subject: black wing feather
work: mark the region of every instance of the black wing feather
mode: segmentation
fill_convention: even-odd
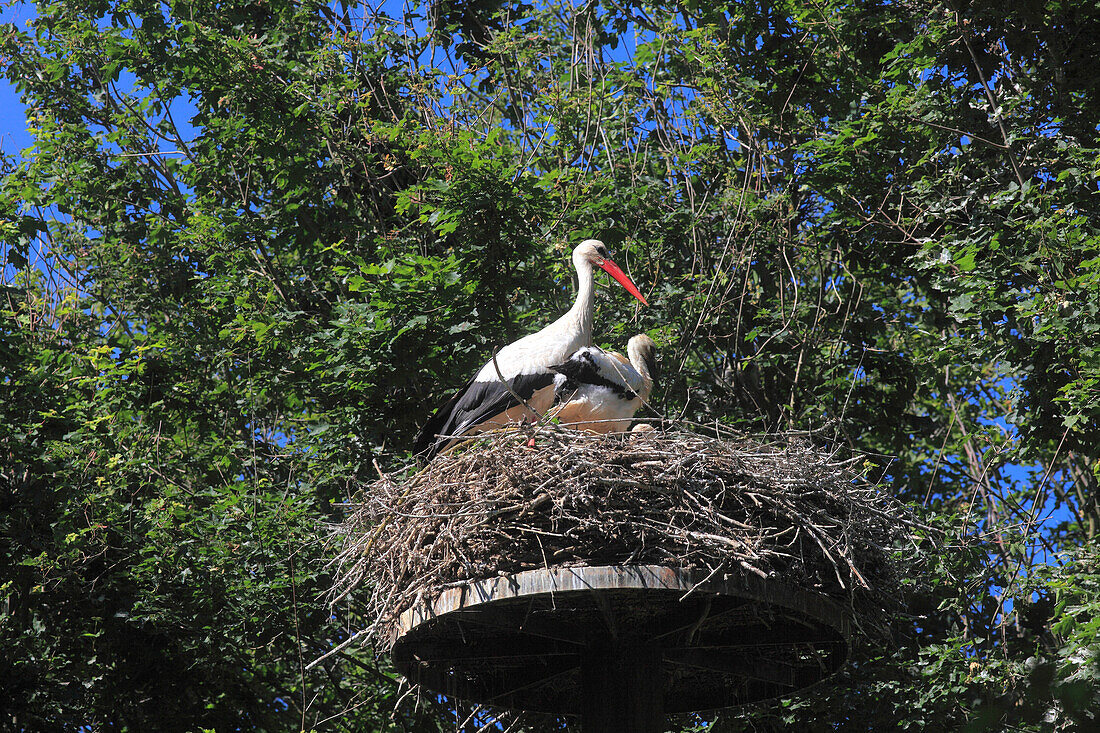
[[[455,393],[443,406],[436,410],[424,425],[414,440],[413,453],[418,456],[432,448],[437,441],[438,434],[442,433],[446,434],[443,429],[445,424],[451,416],[457,404],[471,387],[474,380],[472,380]],[[430,460],[438,449],[424,456],[425,460]]]
[[[566,377],[564,383],[559,385],[556,391],[556,396],[560,402],[569,398],[562,396],[568,393],[570,397],[583,385],[590,385],[609,389],[616,395],[625,399],[632,399],[637,395],[625,385],[607,378],[598,369],[594,359],[587,352],[578,352],[567,361],[561,364],[550,367],[550,370]]]
[[[423,454],[424,460],[430,460],[450,440],[490,418],[520,404],[512,392],[525,400],[530,399],[536,391],[553,383],[553,375],[548,372],[532,374],[521,374],[508,381],[508,386],[498,380],[485,382],[472,380],[429,419],[414,442],[414,454]]]

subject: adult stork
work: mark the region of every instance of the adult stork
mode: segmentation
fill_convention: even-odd
[[[551,368],[555,373],[555,396],[560,406],[551,409],[551,413],[561,424],[596,433],[626,432],[634,414],[649,398],[657,376],[656,345],[646,334],[638,334],[630,339],[627,346],[627,357],[592,346],[583,347],[570,356],[566,362]]]
[[[414,453],[428,460],[459,436],[470,435],[524,419],[540,417],[554,401],[554,375],[550,367],[563,363],[579,348],[592,344],[594,290],[594,266],[603,269],[644,305],[649,304],[631,279],[611,260],[607,249],[601,241],[590,239],[581,243],[573,250],[572,261],[578,276],[577,297],[571,309],[551,324],[500,349],[457,394],[428,420],[414,442]]]

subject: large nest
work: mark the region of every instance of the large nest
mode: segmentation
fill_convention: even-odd
[[[899,601],[903,569],[896,567],[896,550],[906,543],[913,520],[903,506],[880,492],[855,471],[860,459],[821,452],[799,437],[778,436],[770,440],[714,438],[687,432],[652,431],[619,436],[595,436],[550,426],[538,430],[536,447],[525,447],[530,432],[510,432],[479,440],[466,450],[441,457],[402,482],[385,475],[366,488],[344,524],[336,596],[366,585],[376,638],[385,645],[400,613],[466,581],[550,566],[651,564],[701,570],[750,573],[828,595],[848,607],[857,626],[874,635],[887,632],[886,612]]]

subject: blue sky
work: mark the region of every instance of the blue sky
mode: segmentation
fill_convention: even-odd
[[[9,155],[17,153],[31,144],[31,139],[26,130],[26,119],[25,108],[20,101],[18,91],[4,79],[0,78],[0,150]],[[15,23],[22,28],[26,28],[26,21],[34,16],[33,6],[0,6],[0,23]]]

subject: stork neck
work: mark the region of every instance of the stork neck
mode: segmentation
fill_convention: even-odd
[[[582,261],[577,265],[578,287],[575,303],[565,317],[575,324],[581,338],[581,346],[590,346],[592,342],[594,299],[594,274],[592,266],[588,262]]]
[[[643,402],[647,401],[652,391],[654,384],[653,374],[649,362],[643,355],[641,351],[632,343],[628,344],[628,359],[634,368],[642,378],[643,385],[638,394]]]

